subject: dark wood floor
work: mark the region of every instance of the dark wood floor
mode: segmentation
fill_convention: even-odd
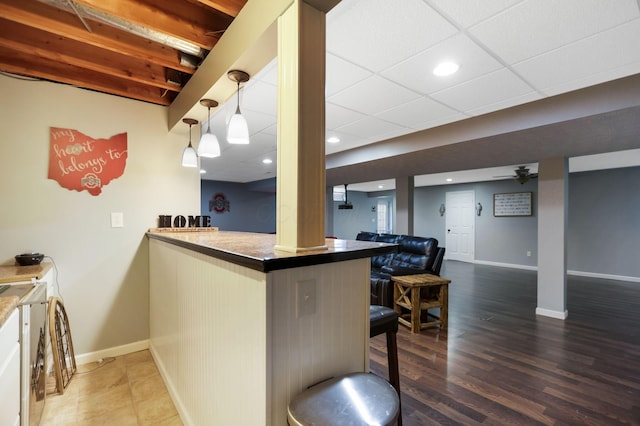
[[[401,324],[398,339],[404,425],[504,424],[593,425],[640,424],[640,283],[576,277],[569,277],[567,295],[568,318],[563,321],[535,315],[536,301],[536,272],[447,261],[441,275],[450,279],[449,332],[439,332],[438,328],[423,330],[421,334],[412,335]],[[371,370],[387,378],[386,339],[382,335],[371,339]]]

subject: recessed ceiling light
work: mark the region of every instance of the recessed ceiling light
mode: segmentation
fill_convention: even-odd
[[[384,185],[378,185],[379,190],[380,189],[383,189],[384,187]]]
[[[261,161],[265,164],[271,164],[272,162],[272,160],[268,158],[266,158]]]
[[[332,136],[327,139],[327,142],[332,143],[336,143],[340,142],[340,140],[339,138],[335,136]]]
[[[200,174],[206,174],[206,170],[202,169],[200,169]]]
[[[459,65],[455,63],[451,62],[444,62],[440,64],[433,70],[433,74],[437,76],[447,76],[453,74],[458,71],[459,67]]]
[[[451,182],[454,180],[451,178],[447,178],[446,180],[447,182]]]

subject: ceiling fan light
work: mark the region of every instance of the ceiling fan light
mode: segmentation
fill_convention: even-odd
[[[190,143],[183,151],[182,158],[182,167],[198,167],[198,162],[196,150],[195,150]]]
[[[227,141],[231,144],[249,144],[250,142],[248,125],[246,119],[242,115],[238,109],[229,122],[227,132]]]
[[[221,152],[220,145],[218,139],[215,134],[207,132],[202,134],[198,147],[198,151],[197,152],[198,156],[208,158],[215,158],[221,156]]]

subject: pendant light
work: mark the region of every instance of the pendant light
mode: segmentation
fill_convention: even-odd
[[[189,143],[187,147],[183,150],[182,161],[182,167],[198,167],[198,157],[196,151],[193,147],[191,141],[191,129],[193,125],[198,124],[198,120],[188,118],[184,118],[182,121],[189,125]]]
[[[250,75],[244,71],[236,70],[232,70],[228,72],[228,78],[237,83],[237,107],[235,112],[228,123],[227,134],[227,141],[231,144],[249,144],[249,129],[246,120],[242,115],[239,108],[240,100],[239,94],[240,84],[249,81]]]
[[[206,107],[208,112],[207,119],[207,128],[206,132],[202,134],[198,147],[197,153],[199,157],[212,158],[219,157],[221,153],[219,142],[215,134],[211,133],[210,122],[210,108],[218,106],[218,102],[210,99],[201,99],[200,104]]]

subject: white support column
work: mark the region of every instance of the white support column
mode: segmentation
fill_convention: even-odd
[[[404,177],[396,177],[396,205],[394,229],[394,233],[401,234],[413,235],[414,227],[414,176],[406,176]]]
[[[536,314],[565,320],[568,313],[566,306],[567,268],[567,239],[568,195],[568,158],[552,158],[539,161],[538,194],[538,264],[537,303]]]
[[[300,252],[325,248],[325,146],[325,13],[301,0],[294,0],[291,6],[278,20],[278,153],[277,176],[277,249],[292,252]]]

